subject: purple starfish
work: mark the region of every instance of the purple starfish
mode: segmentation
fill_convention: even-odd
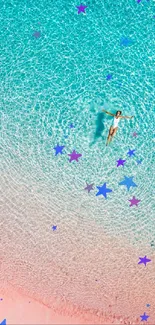
[[[55,155],[55,157],[58,153],[63,154],[63,152],[62,151],[65,146],[59,146],[57,143],[57,146],[52,149],[56,150]]]
[[[127,154],[131,157],[133,154],[135,157],[135,153],[133,153],[137,150],[130,150],[129,148],[129,152]]]
[[[117,164],[118,162],[117,167],[118,167],[122,165],[123,166],[125,165],[123,164],[127,161],[125,160],[119,159],[118,161],[117,159]]]
[[[141,200],[136,199],[134,195],[133,198],[130,200],[129,201],[131,202],[130,207],[134,205],[138,206],[138,204]]]
[[[142,0],[137,0],[137,3],[140,3],[141,1]]]
[[[151,261],[151,259],[147,259],[147,257],[145,255],[144,258],[139,257],[139,258],[141,261],[140,260],[138,264],[140,264],[144,263],[146,267],[146,263],[147,263]]]
[[[35,31],[33,35],[35,38],[40,38],[41,36],[41,32],[39,31]]]
[[[138,134],[135,132],[133,133],[133,137],[137,137]]]
[[[76,6],[76,7],[78,10],[78,14],[82,13],[81,12],[85,13],[85,8],[86,10],[87,6],[80,4],[80,6]]]
[[[148,317],[144,311],[144,315],[139,316],[142,318],[141,321],[147,321],[147,318],[151,317],[149,315]]]
[[[75,153],[77,152],[75,150],[70,154],[67,155],[71,157],[70,158],[69,162],[73,162],[71,161],[76,160],[78,163],[78,158],[82,156],[82,154]]]
[[[106,80],[108,80],[112,79],[112,74],[108,74],[106,77]]]
[[[89,186],[87,183],[87,187],[83,190],[88,190],[88,194],[92,189],[93,191],[93,185],[95,184],[90,184]]]

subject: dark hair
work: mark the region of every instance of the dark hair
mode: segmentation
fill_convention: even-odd
[[[117,111],[116,114],[116,116],[118,112],[120,112],[120,116],[122,112],[123,111]]]

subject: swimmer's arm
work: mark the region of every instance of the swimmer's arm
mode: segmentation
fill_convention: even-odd
[[[102,111],[111,116],[115,116],[115,115],[111,113],[106,111],[107,110],[102,110]]]
[[[120,116],[120,118],[131,119],[135,116]]]

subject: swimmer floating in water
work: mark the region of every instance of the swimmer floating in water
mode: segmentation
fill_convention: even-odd
[[[116,114],[116,115],[106,111],[107,110],[102,110],[102,111],[111,116],[114,116],[114,122],[112,126],[110,127],[108,136],[106,144],[106,147],[112,140],[114,135],[116,134],[118,127],[119,120],[122,118],[129,119],[133,118],[133,116],[129,117],[130,116],[121,116],[122,111],[121,113],[121,111],[117,111]]]

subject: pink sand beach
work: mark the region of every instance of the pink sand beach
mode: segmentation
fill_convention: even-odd
[[[94,310],[83,310],[74,306],[70,304],[63,308],[63,313],[61,310],[57,313],[51,308],[39,302],[12,289],[12,290],[6,292],[5,294],[2,289],[1,295],[3,295],[3,300],[0,304],[0,319],[1,323],[6,318],[6,325],[11,324],[21,325],[22,324],[32,324],[36,325],[47,324],[47,325],[52,324],[108,324],[106,325],[115,324],[141,324],[138,320],[134,322],[130,321],[129,318],[124,319],[120,316],[112,316],[110,312],[110,305],[109,308],[109,315],[103,317],[101,313]],[[148,324],[152,324],[149,321]],[[64,311],[66,307],[66,312]]]
[[[72,248],[79,257],[75,268],[67,268],[59,265],[62,263],[49,263],[44,260],[42,272],[37,274],[37,270],[36,266],[29,263],[24,263],[20,257],[12,258],[11,251],[7,251],[10,260],[5,261],[4,256],[7,252],[3,252],[3,258],[1,261],[1,271],[0,294],[3,299],[0,303],[0,321],[6,318],[8,324],[110,324],[143,324],[147,322],[141,322],[140,315],[146,314],[152,316],[148,319],[147,324],[155,324],[155,304],[154,267],[151,267],[151,263],[145,267],[144,265],[138,265],[138,261],[137,257],[143,255],[144,247],[139,250],[134,249],[129,245],[125,245],[124,241],[108,238],[100,229],[100,236],[95,238],[95,251],[92,244],[89,241],[88,250],[85,251],[82,243],[77,247],[73,245]],[[49,289],[56,277],[58,281],[56,284],[58,291]],[[64,287],[67,298],[59,292],[59,288]],[[87,256],[89,256],[89,271],[87,274],[88,264],[86,267]],[[99,242],[102,237],[103,242],[101,250]],[[113,250],[109,256],[109,243]],[[43,281],[47,273],[49,274],[47,281]],[[150,304],[150,308],[145,307],[148,302]],[[151,256],[154,266],[155,258]],[[73,292],[69,299],[69,292]],[[80,233],[76,235],[80,237]],[[94,267],[96,271],[93,271]]]
[[[149,316],[147,324],[155,324],[155,286],[154,282],[155,268],[155,257],[154,252],[147,244],[133,245],[131,236],[122,235],[114,236],[110,235],[97,223],[81,213],[72,212],[72,218],[66,214],[60,216],[53,213],[48,219],[50,205],[31,193],[27,193],[23,184],[21,188],[16,184],[8,194],[11,199],[7,202],[7,192],[10,188],[4,183],[5,202],[1,216],[0,261],[0,299],[0,321],[7,320],[7,324],[117,324],[146,324],[146,322],[142,322],[140,316],[145,313]],[[151,260],[147,265],[139,264],[139,257],[147,255]],[[52,232],[50,226],[56,222],[58,231]],[[51,201],[50,212],[54,206]],[[17,197],[14,193],[21,193]],[[150,303],[150,308],[145,306]]]

